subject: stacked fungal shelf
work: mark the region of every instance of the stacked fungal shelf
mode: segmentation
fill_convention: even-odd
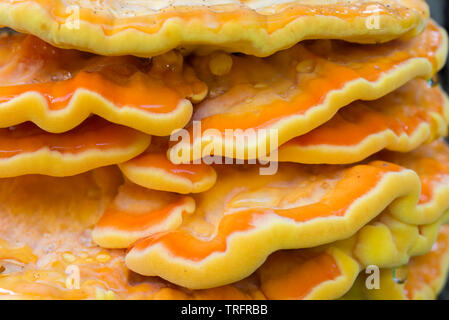
[[[444,141],[449,121],[449,102],[435,75],[445,64],[448,48],[446,31],[431,20],[425,0],[331,1],[318,0],[262,1],[161,1],[0,0],[0,25],[13,29],[0,35],[0,298],[47,299],[434,299],[443,286],[449,266],[449,149]]]

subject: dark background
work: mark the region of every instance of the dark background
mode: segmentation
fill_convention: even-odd
[[[446,30],[449,30],[449,1],[445,0],[427,0],[431,8],[431,12],[432,16],[438,23],[446,28]],[[442,71],[440,75],[440,80],[448,93],[449,91],[449,69],[447,65]]]
[[[431,8],[432,17],[437,20],[439,24],[444,26],[449,31],[449,1],[445,0],[427,0]],[[449,92],[449,69],[447,64],[446,67],[441,71],[440,76],[440,80],[446,91]],[[440,299],[445,300],[449,300],[449,281],[448,281],[444,290],[440,295]]]

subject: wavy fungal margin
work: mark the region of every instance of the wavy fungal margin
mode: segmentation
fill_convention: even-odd
[[[448,49],[447,32],[432,22],[422,34],[409,41],[399,41],[399,45],[392,45],[376,48],[383,51],[372,54],[365,48],[362,55],[354,49],[355,56],[371,57],[371,60],[352,64],[347,53],[343,55],[343,49],[339,48],[340,54],[325,49],[327,44],[322,43],[323,49],[313,49],[313,45],[300,44],[264,60],[258,60],[253,57],[233,57],[234,62],[229,75],[224,75],[222,81],[217,86],[213,77],[203,64],[208,64],[208,59],[201,57],[192,62],[199,77],[209,86],[209,92],[219,91],[222,83],[230,83],[221,95],[208,97],[196,107],[193,118],[201,123],[201,132],[195,134],[195,124],[188,126],[190,138],[171,145],[168,152],[170,159],[176,162],[188,163],[210,155],[247,159],[272,151],[292,139],[305,134],[329,121],[342,108],[357,100],[376,100],[390,93],[416,78],[430,78],[445,65]],[[255,139],[244,140],[247,129],[274,129],[277,133],[277,143],[273,143],[269,134],[259,136]],[[257,79],[258,83],[252,83],[254,74],[270,74],[269,79]],[[228,137],[225,133],[225,129],[242,129],[242,133],[237,133]],[[292,63],[299,60],[307,65],[299,63],[292,79]],[[321,57],[314,51],[324,50]],[[236,143],[240,139],[245,143]],[[248,73],[253,72],[248,76],[242,69]]]
[[[111,122],[127,126],[148,134],[164,136],[169,135],[175,130],[184,127],[189,121],[192,115],[192,102],[200,101],[207,93],[207,86],[196,77],[193,69],[185,63],[182,54],[172,51],[148,60],[130,56],[106,57],[88,54],[84,52],[56,48],[33,36],[20,34],[4,36],[0,38],[0,76],[2,80],[0,87],[0,127],[7,127],[30,121],[49,132],[56,133],[64,132],[76,127],[93,113]]]
[[[292,1],[279,4],[273,1],[262,1],[241,2],[230,4],[226,1],[215,1],[199,5],[195,3],[186,7],[184,2],[172,1],[164,6],[158,3],[139,1],[131,6],[109,2],[111,6],[101,7],[89,2],[80,4],[80,0],[67,2],[60,0],[50,2],[43,0],[17,0],[13,1],[1,0],[0,5],[0,24],[21,31],[35,35],[56,46],[67,48],[73,48],[105,55],[125,55],[129,54],[146,57],[157,55],[178,47],[203,47],[198,44],[259,56],[266,56],[307,39],[338,39],[364,43],[386,42],[399,37],[411,37],[421,32],[429,18],[429,9],[425,2],[420,0],[403,0],[399,1],[383,0],[360,3],[341,1],[334,4],[305,4],[301,1]],[[379,18],[379,28],[370,27],[374,9]],[[75,25],[72,16],[76,7],[80,16],[79,25]]]
[[[29,174],[38,174],[61,177],[79,174],[96,168],[114,165],[130,160],[142,153],[150,145],[152,137],[148,135],[127,127],[108,122],[96,116],[89,118],[77,127],[69,131],[59,134],[49,133],[28,122],[13,127],[0,129],[0,178],[6,178]]]
[[[237,281],[247,276],[260,266],[269,254],[277,250],[312,247],[347,238],[377,216],[388,206],[392,216],[405,223],[416,224],[429,224],[437,221],[440,214],[449,208],[448,196],[449,188],[445,182],[448,170],[448,149],[440,142],[436,142],[430,147],[423,147],[412,154],[408,154],[405,160],[398,156],[391,157],[394,163],[402,163],[405,167],[381,161],[374,161],[343,170],[343,177],[331,187],[332,192],[327,191],[320,201],[287,209],[278,208],[267,210],[257,206],[252,209],[243,209],[252,203],[236,195],[235,204],[230,204],[233,211],[223,215],[216,227],[217,231],[206,237],[195,236],[188,228],[153,235],[136,243],[129,252],[126,258],[127,265],[133,271],[146,275],[157,275],[174,283],[191,288],[207,288]],[[214,188],[221,190],[218,183],[210,192],[214,192]],[[409,164],[417,171],[406,169]],[[429,165],[433,169],[429,172],[425,172]],[[439,158],[431,158],[434,152]],[[389,159],[388,155],[379,159]],[[425,192],[420,194],[421,186]],[[275,195],[277,191],[269,191]],[[412,166],[417,162],[417,168]],[[311,210],[313,215],[307,214]]]
[[[254,274],[239,282],[204,290],[191,290],[174,285],[156,277],[143,277],[129,272],[124,264],[125,250],[107,250],[92,245],[88,231],[102,213],[104,205],[109,203],[121,181],[119,171],[114,167],[106,167],[76,176],[61,179],[43,176],[27,176],[1,180],[3,210],[0,219],[5,227],[0,231],[0,257],[7,257],[9,262],[27,266],[22,270],[17,270],[17,266],[5,264],[9,277],[0,277],[3,297],[35,299],[223,299],[336,299],[349,290],[360,271],[363,276],[364,263],[352,254],[353,248],[360,243],[359,230],[351,239],[318,248],[280,251],[272,254]],[[419,255],[425,254],[437,239],[439,225],[409,226],[397,220],[393,223],[389,213],[383,212],[378,222],[372,221],[363,228],[373,227],[379,230],[388,229],[391,235],[375,245],[385,247],[387,254],[392,246],[398,249],[398,256]],[[67,278],[66,267],[76,264],[85,272],[93,277],[96,281],[81,281],[79,290],[67,290],[63,280]],[[17,246],[15,239],[26,230],[29,235],[21,246]],[[424,237],[427,244],[424,251],[409,250],[420,246]],[[62,231],[57,233],[46,234],[49,227]],[[432,267],[426,258],[422,267]],[[402,263],[393,257],[391,264]],[[421,230],[422,236],[416,230],[411,232],[413,228]],[[374,238],[379,233],[370,233]],[[39,278],[33,277],[38,272]],[[440,216],[439,223],[443,221]]]
[[[409,152],[424,144],[447,135],[449,122],[449,100],[446,94],[438,87],[430,88],[424,80],[413,80],[401,88],[378,100],[363,103],[359,101],[341,110],[328,122],[304,135],[295,138],[282,145],[278,150],[278,159],[282,162],[292,162],[308,164],[346,164],[359,162],[382,150],[387,150],[401,152]],[[413,101],[407,100],[406,95],[417,96],[417,93],[422,93],[422,99]],[[395,100],[398,104],[392,103],[389,99]]]

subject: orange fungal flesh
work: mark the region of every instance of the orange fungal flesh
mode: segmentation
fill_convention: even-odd
[[[191,290],[174,285],[156,277],[146,277],[135,274],[127,269],[124,263],[125,251],[102,249],[92,243],[90,232],[92,225],[100,218],[103,208],[110,203],[121,180],[117,171],[113,168],[102,168],[81,175],[60,179],[41,176],[29,176],[0,180],[0,187],[2,194],[2,211],[0,229],[0,264],[3,268],[0,274],[0,298],[57,299],[234,299],[291,299],[308,298],[312,292],[331,282],[337,281],[345,272],[341,267],[341,262],[332,251],[309,249],[282,251],[273,254],[253,275],[239,282],[206,290]],[[79,288],[73,288],[74,283],[68,281],[71,270],[79,270],[80,277]],[[26,230],[27,238],[20,238]],[[335,292],[332,298],[338,298],[339,294]],[[134,191],[130,193],[135,196],[138,192]],[[130,202],[131,207],[137,203]],[[117,205],[126,205],[126,202]]]
[[[448,270],[442,270],[441,257],[449,251],[449,226],[445,225],[441,229],[436,242],[430,252],[422,256],[412,258],[407,267],[408,269],[408,279],[404,286],[404,291],[409,299],[413,298],[415,291],[419,291],[424,285],[431,283],[442,276]]]
[[[341,145],[353,145],[361,142],[367,136],[379,132],[388,128],[395,132],[398,136],[403,133],[410,135],[421,122],[430,122],[430,113],[443,114],[443,98],[440,90],[435,87],[430,89],[425,80],[415,80],[394,92],[378,100],[367,102],[357,102],[343,109],[332,119],[320,127],[302,136],[293,139],[290,143],[296,143],[303,146],[308,146],[316,144]],[[341,123],[346,120],[348,124],[346,129]]]
[[[333,256],[325,252],[315,253],[310,253],[305,250],[299,250],[295,251],[287,252],[280,251],[271,255],[258,271],[261,278],[261,287],[268,299],[281,299],[300,300],[305,298],[314,288],[327,281],[332,281],[341,275],[341,271]]]
[[[130,21],[134,21],[132,27],[144,32],[151,33],[157,32],[161,28],[163,23],[170,18],[182,15],[183,20],[193,20],[205,15],[219,25],[225,24],[228,20],[241,20],[239,19],[255,20],[264,19],[257,12],[249,8],[240,10],[224,5],[211,12],[210,9],[199,6],[194,7],[193,10],[187,7],[179,6],[175,9],[166,11],[153,16],[149,15],[145,15],[140,18],[136,17],[129,19],[114,20],[103,9],[92,4],[93,5],[81,8],[81,18],[94,24],[101,25],[105,34],[110,35],[130,27]],[[361,16],[367,16],[371,15],[373,9],[369,9],[370,3],[330,6],[322,5],[315,6],[296,4],[292,6],[288,4],[280,5],[285,9],[282,13],[275,15],[269,15],[265,16],[264,26],[269,34],[283,27],[299,16],[323,15],[349,20]],[[60,1],[50,4],[44,0],[35,0],[34,2],[45,8],[47,12],[51,14],[61,23],[66,23],[68,16],[65,5]],[[386,6],[376,6],[376,11],[381,15],[393,14],[401,19],[406,19],[410,12],[407,7],[390,8]],[[11,3],[28,2],[25,0],[15,0]]]
[[[125,112],[130,108],[140,112],[144,122],[148,116],[147,126],[154,117],[168,117],[182,107],[187,108],[186,115],[182,115],[183,119],[173,119],[175,124],[181,122],[181,126],[187,123],[191,112],[191,105],[185,98],[199,99],[208,90],[203,83],[196,78],[191,68],[184,66],[182,56],[174,52],[149,60],[129,56],[113,57],[103,57],[72,50],[67,50],[55,48],[32,36],[17,35],[5,35],[0,38],[0,106],[4,107],[16,103],[28,93],[37,93],[45,103],[48,118],[55,117],[71,108],[87,108],[78,106],[81,92],[94,93],[106,101],[89,101],[91,111],[116,122],[126,121],[103,110],[106,102],[112,104],[116,112]],[[49,119],[42,119],[42,126],[48,131],[68,130],[77,125],[73,120],[68,121],[67,127],[54,129],[52,125],[48,124]],[[162,135],[169,134],[178,127],[163,128],[163,133],[150,126],[142,131]],[[125,125],[135,127],[134,123],[128,121]],[[7,116],[2,123],[8,122]],[[31,114],[29,120],[35,120]],[[14,117],[9,122],[15,122]],[[13,126],[18,123],[8,123]],[[74,118],[81,116],[74,114]]]
[[[212,187],[216,180],[216,173],[212,166],[207,165],[203,163],[197,164],[173,164],[167,157],[167,142],[165,138],[153,139],[151,146],[146,152],[130,160],[119,165],[124,175],[131,181],[146,188],[181,193],[185,194],[202,192]]]
[[[24,123],[13,127],[5,128],[0,128],[0,159],[7,159],[21,154],[32,153],[44,148],[64,154],[76,154],[92,150],[106,151],[112,149],[116,149],[125,148],[133,144],[137,139],[145,137],[146,135],[130,128],[110,123],[98,117],[94,116],[84,121],[81,125],[70,131],[59,134],[53,134],[44,131],[32,123]]]
[[[435,55],[441,45],[443,36],[434,23],[430,23],[423,34],[409,41],[396,41],[372,47],[361,46],[340,42],[329,42],[319,41],[302,44],[264,59],[249,56],[239,57],[233,56],[233,67],[230,74],[215,80],[206,67],[208,60],[199,56],[193,63],[200,77],[209,85],[210,95],[215,95],[218,90],[225,91],[223,95],[207,99],[199,106],[194,115],[194,120],[202,120],[202,130],[214,128],[224,132],[224,129],[240,129],[267,127],[271,123],[291,114],[303,114],[324,101],[329,92],[343,88],[348,82],[362,78],[372,82],[376,81],[385,73],[412,58],[419,57],[429,59],[437,72],[437,63]],[[277,94],[276,98],[269,99],[270,104],[252,105],[250,100],[259,99],[257,87],[261,84],[266,84],[260,89],[263,95]],[[297,64],[306,60],[312,60],[310,70],[306,68],[304,74],[296,71]],[[294,87],[291,92],[283,88],[290,88],[283,82],[287,80]],[[263,92],[265,87],[271,87],[274,92]],[[246,92],[237,88],[250,88],[250,86],[256,87]],[[287,97],[287,101],[279,99],[283,94]],[[285,92],[276,92],[277,88]],[[249,99],[249,105],[243,108]],[[220,108],[215,104],[223,104]],[[202,116],[210,112],[210,116]],[[239,98],[239,93],[244,96]]]
[[[93,234],[93,240],[102,247],[113,248],[127,248],[140,238],[156,233],[176,229],[181,224],[184,217],[194,211],[194,201],[189,197],[143,188],[127,181],[120,189],[118,194],[111,205],[107,209],[96,225]]]
[[[194,196],[196,204],[195,212],[184,220],[181,226],[176,230],[154,234],[137,242],[128,253],[127,264],[134,271],[147,275],[158,275],[178,284],[195,288],[220,284],[222,280],[215,282],[213,272],[217,260],[227,270],[235,270],[229,274],[229,279],[239,280],[237,274],[253,272],[269,253],[279,249],[312,247],[348,237],[353,233],[346,234],[343,230],[354,232],[378,215],[388,206],[393,216],[407,224],[432,224],[448,207],[446,182],[449,176],[449,151],[446,145],[439,141],[407,154],[384,153],[364,163],[350,167],[279,164],[278,172],[273,176],[260,176],[255,167],[217,166],[218,178],[216,185],[208,191]],[[170,273],[177,268],[189,268],[188,278],[178,278]],[[248,265],[242,264],[240,254],[251,254],[255,256],[245,261]],[[253,246],[250,253],[239,245],[240,240]],[[211,269],[207,281],[203,281],[207,264]],[[336,225],[345,221],[351,221],[351,226],[346,225],[341,229]],[[303,237],[294,236],[300,229]],[[198,279],[201,270],[203,277]],[[329,230],[328,224],[334,224]],[[150,261],[157,261],[157,266]],[[239,260],[239,267],[234,265]]]
[[[67,132],[56,134],[47,132],[30,122],[23,123],[13,127],[5,128],[0,128],[0,177],[11,177],[26,174],[43,174],[55,176],[65,176],[77,174],[99,167],[119,163],[131,159],[144,151],[149,145],[152,137],[131,128],[111,123],[94,115],[75,128]]]
[[[364,46],[335,41],[323,40],[302,43],[264,59],[248,56],[232,56],[232,68],[229,73],[218,77],[210,72],[210,57],[194,57],[192,63],[198,75],[209,87],[209,96],[195,108],[193,119],[201,123],[201,136],[196,136],[192,125],[188,127],[190,134],[190,148],[204,148],[207,130],[217,129],[223,142],[223,149],[213,150],[215,155],[224,155],[225,135],[225,129],[251,129],[255,130],[277,128],[279,133],[278,143],[281,145],[291,139],[306,133],[329,120],[341,108],[358,99],[374,100],[392,91],[416,76],[430,77],[444,64],[446,52],[446,35],[433,23],[429,23],[427,29],[420,35],[408,41],[398,40],[375,46]],[[416,72],[415,68],[418,62],[428,61],[431,70],[423,72],[423,68]],[[398,69],[410,67],[407,80]],[[183,147],[185,141],[172,145],[173,151]],[[382,87],[390,77],[399,77],[396,81]],[[349,84],[364,87],[356,89],[348,89]],[[195,160],[199,155],[189,155],[190,160]],[[244,148],[235,144],[234,149]],[[263,141],[258,141],[258,146],[263,145]],[[345,97],[337,95],[346,93]]]
[[[143,277],[131,272],[124,266],[124,250],[104,250],[92,244],[90,236],[90,227],[99,217],[102,207],[110,201],[120,181],[116,171],[111,168],[104,168],[73,177],[58,179],[40,176],[30,176],[0,180],[0,188],[4,195],[0,229],[0,264],[6,268],[0,274],[0,298],[17,297],[36,299],[108,299],[112,298],[135,299],[265,299],[257,275],[231,285],[205,290],[190,290],[178,287],[156,277]],[[310,266],[314,266],[317,280],[320,273],[324,272],[323,279],[327,279],[329,273],[337,275],[337,271],[326,271],[327,265],[318,266],[313,262],[307,262],[318,255],[306,252],[294,252],[300,272],[311,272]],[[68,268],[78,266],[80,273],[80,289],[67,287]],[[26,230],[28,235],[26,239],[16,240]],[[329,262],[334,259],[327,254],[323,254]],[[278,262],[279,258],[273,257],[271,264]],[[29,202],[24,202],[25,197]],[[296,270],[292,264],[292,270]],[[297,258],[303,255],[302,259]]]
[[[391,161],[414,171],[418,173],[420,179],[421,189],[419,200],[419,204],[427,204],[432,202],[437,196],[438,188],[445,185],[449,175],[449,155],[447,146],[443,141],[438,141],[428,146],[424,146],[406,154],[385,152],[384,151],[383,155],[387,161]]]
[[[314,2],[301,0],[279,1],[238,0],[232,1],[223,0],[186,2],[177,0],[160,2],[137,0],[131,2],[121,1],[104,1],[100,3],[89,1],[72,0],[68,1],[57,0],[50,3],[44,0],[17,0],[11,1],[1,0],[0,7],[10,15],[0,15],[0,23],[24,32],[34,34],[55,45],[95,52],[105,55],[117,55],[131,54],[139,56],[153,56],[177,47],[206,49],[218,47],[233,52],[239,52],[259,56],[266,56],[307,39],[326,39],[331,38],[366,43],[384,42],[400,37],[411,37],[422,31],[429,17],[429,9],[424,0],[332,1],[332,3],[325,1]],[[372,15],[379,17],[380,27],[371,26]],[[39,23],[34,23],[27,18],[39,16]],[[74,20],[74,14],[78,20]]]
[[[149,168],[153,167],[160,168],[170,173],[190,180],[193,182],[197,182],[202,180],[206,176],[210,174],[210,171],[214,169],[209,166],[202,164],[198,165],[182,164],[177,165],[168,160],[165,152],[147,152],[121,165],[123,166],[121,167],[130,165],[135,166],[141,168]]]
[[[449,267],[449,226],[446,224],[439,229],[427,251],[416,256],[411,257],[407,264],[381,270],[380,275],[380,288],[374,291],[366,288],[367,274],[361,273],[351,289],[343,298],[347,299],[402,300],[409,300],[436,299],[440,291],[444,286],[447,278],[447,274]]]
[[[426,82],[443,66],[448,48],[446,33],[431,20],[420,34],[428,17],[426,1],[417,0],[345,2],[306,1],[212,0],[213,5],[187,5],[181,0],[173,0],[169,4],[139,0],[133,2],[61,0],[0,0],[0,22],[9,24],[32,35],[0,35],[0,299],[336,299],[356,288],[368,260],[379,258],[382,277],[400,261],[409,272],[406,284],[397,286],[405,297],[413,299],[443,279],[449,262],[449,225],[441,226],[449,219],[449,146],[440,138],[448,134],[449,100],[439,86]],[[258,165],[211,165],[191,163],[206,155],[192,150],[211,147],[208,130],[215,130],[223,143],[209,155],[249,159],[264,146],[274,151],[269,139],[246,145],[235,139],[230,157],[226,130],[277,129],[277,172],[266,176]],[[322,28],[334,18],[336,30],[341,23],[359,25],[351,34],[332,37],[313,25],[309,34],[293,27],[301,19],[314,19]],[[166,136],[184,127],[190,132],[188,155],[180,164],[173,162],[186,141],[168,143]],[[397,30],[359,32],[374,10],[384,23],[396,22]],[[303,42],[269,44],[263,49],[257,47],[263,35],[270,38],[286,30]],[[12,9],[27,6],[42,22],[39,30],[15,15]],[[67,29],[69,4],[75,4],[82,25],[78,35]],[[243,31],[234,43],[222,35],[232,29]],[[157,35],[166,32],[174,39],[161,42]],[[202,123],[200,135],[195,134],[194,121]],[[396,249],[396,258],[381,260]],[[140,48],[132,43],[147,36]],[[118,45],[125,35],[131,43]],[[368,250],[376,238],[379,248]],[[10,6],[11,17],[1,13]],[[42,34],[53,34],[53,39],[42,38]]]
[[[153,210],[149,210],[143,214],[133,213],[128,213],[124,210],[135,211],[132,209],[125,208],[125,210],[118,208],[115,206],[110,207],[105,213],[101,220],[97,224],[97,228],[106,227],[113,227],[119,230],[142,230],[151,225],[159,223],[170,214],[173,209],[184,204],[188,198],[184,196],[176,196],[174,195],[166,200],[168,202],[158,205],[162,208],[153,208]],[[127,196],[135,197],[135,193],[139,193],[136,186],[129,185],[124,187],[129,189],[123,192],[130,194]],[[160,199],[167,195],[162,193],[158,194],[157,192],[145,190],[139,192],[151,192],[153,197]],[[143,209],[147,203],[143,203]]]
[[[406,135],[410,141],[421,125],[428,125],[430,129],[428,135],[424,135],[420,142],[424,142],[445,134],[448,120],[448,103],[440,88],[431,86],[424,80],[413,80],[394,92],[378,100],[366,102],[358,101],[342,109],[329,121],[317,128],[301,136],[295,138],[282,145],[279,150],[280,161],[286,161],[312,163],[316,163],[332,161],[332,163],[344,163],[355,162],[378,151],[385,146],[396,151],[409,151],[415,144],[403,146],[401,144],[395,145],[381,144],[359,156],[350,156],[339,161],[339,157],[344,157],[343,152],[347,152],[377,135],[392,132],[397,138]],[[338,154],[334,154],[331,148],[338,148]],[[311,152],[319,152],[321,156],[314,156]]]
[[[372,190],[382,179],[385,174],[392,172],[400,172],[403,168],[384,162],[379,161],[364,165],[356,166],[343,173],[337,172],[332,173],[340,176],[335,186],[329,187],[331,182],[335,177],[323,177],[321,182],[324,188],[329,188],[318,201],[302,206],[297,206],[289,209],[268,207],[245,209],[244,201],[241,209],[232,214],[224,212],[219,224],[217,232],[212,239],[204,240],[193,235],[187,230],[181,230],[163,234],[158,234],[139,241],[133,248],[138,251],[142,250],[160,243],[175,256],[194,261],[201,261],[216,252],[225,252],[227,239],[234,233],[247,232],[256,227],[253,221],[260,219],[265,215],[273,213],[280,217],[287,218],[299,223],[307,222],[319,218],[344,216],[346,211],[355,200]],[[219,171],[219,180],[221,175],[226,176],[232,176],[236,185],[236,189],[243,188],[237,182],[237,174],[232,169]],[[285,170],[285,177],[295,177],[294,170]],[[231,201],[229,209],[238,209],[238,201],[235,208]],[[301,191],[306,194],[312,192],[303,187]],[[239,183],[243,185],[248,177],[244,177]]]

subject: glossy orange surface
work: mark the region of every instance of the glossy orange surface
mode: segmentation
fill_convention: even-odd
[[[281,249],[309,248],[348,238],[378,216],[387,208],[392,217],[404,225],[422,225],[435,223],[448,208],[449,149],[443,142],[438,141],[409,153],[384,152],[374,156],[365,162],[350,166],[332,165],[305,165],[281,163],[276,174],[269,176],[260,175],[257,166],[216,166],[218,177],[216,185],[206,192],[192,196],[196,203],[195,212],[184,220],[179,228],[166,232],[156,233],[136,242],[127,254],[126,262],[129,269],[144,275],[157,275],[177,284],[192,288],[199,289],[222,285],[241,279],[257,269],[269,254]],[[363,259],[377,259],[376,254],[364,255],[359,251]],[[365,234],[373,232],[385,233],[385,229],[377,231],[369,230]],[[392,251],[397,250],[394,245],[390,245]],[[241,261],[249,255],[253,258]],[[389,259],[386,254],[382,259]]]
[[[256,274],[242,281],[230,285],[204,290],[190,290],[176,286],[156,277],[144,277],[129,271],[124,264],[124,250],[113,250],[101,249],[92,243],[90,232],[92,225],[100,217],[102,208],[110,202],[121,182],[117,171],[112,168],[105,168],[73,177],[59,179],[41,176],[30,176],[0,180],[0,186],[2,205],[0,219],[0,267],[0,298],[24,297],[34,299],[199,299],[265,299],[260,284],[260,276]],[[314,268],[314,279],[319,279],[319,274],[323,273],[323,279],[329,278],[329,274],[337,274],[337,270],[326,271],[328,264],[318,265],[320,255],[297,251],[290,265],[292,271],[296,267],[302,272],[309,272]],[[69,266],[78,266],[80,273],[80,288],[69,288],[66,281],[69,275],[65,272]],[[278,265],[281,261],[276,257],[272,257],[269,263]],[[270,282],[276,282],[277,272],[270,277]],[[324,253],[325,261],[333,261]]]
[[[316,287],[325,282],[334,280],[341,275],[341,271],[335,259],[329,254],[325,252],[310,252],[306,250],[298,250],[294,251],[280,251],[271,255],[258,271],[261,279],[261,287],[268,299],[290,299],[299,300],[303,299]]]
[[[19,155],[32,153],[44,149],[57,152],[63,154],[76,154],[92,150],[103,151],[126,148],[132,145],[137,140],[141,138],[144,134],[127,127],[111,123],[96,116],[93,116],[84,121],[81,125],[67,132],[59,134],[48,133],[30,122],[7,128],[0,128],[0,159],[10,158]]]
[[[378,100],[365,102],[357,101],[342,109],[328,122],[304,135],[294,138],[283,146],[299,146],[303,147],[320,145],[341,146],[350,146],[358,144],[368,137],[387,130],[391,130],[398,136],[405,134],[409,136],[413,134],[419,125],[426,123],[433,124],[433,115],[438,114],[445,118],[444,101],[443,95],[437,86],[431,86],[426,80],[414,80],[388,95]]]
[[[443,267],[441,259],[443,255],[447,254],[449,247],[449,226],[447,224],[441,228],[436,242],[430,252],[422,256],[412,258],[407,267],[408,271],[408,278],[404,286],[404,291],[408,298],[413,298],[415,291],[419,291],[425,286],[434,282],[436,279],[441,278],[444,273],[448,271],[442,268]]]
[[[250,208],[245,208],[245,202],[239,205],[238,194],[234,197],[236,201],[236,208],[232,208],[232,201],[230,209],[239,209],[231,214],[222,213],[216,232],[206,240],[198,237],[187,230],[178,230],[167,233],[157,234],[137,242],[133,249],[138,251],[159,244],[163,244],[165,248],[175,255],[193,261],[200,261],[213,253],[226,251],[228,237],[235,233],[248,232],[257,227],[253,221],[262,219],[265,215],[274,213],[278,216],[291,219],[296,222],[302,222],[333,216],[344,216],[346,211],[353,202],[374,188],[382,179],[385,174],[392,172],[398,172],[404,169],[396,165],[376,160],[368,165],[358,165],[341,172],[336,168],[324,168],[320,174],[325,191],[320,200],[307,205],[300,205],[289,208],[266,207],[262,205]],[[288,181],[303,175],[307,176],[317,168],[312,169],[308,172],[305,168],[297,169],[292,166],[279,172],[279,177],[284,176]],[[237,174],[230,168],[217,168],[220,182],[220,176],[234,176]],[[303,186],[302,191],[310,196],[314,191]],[[334,185],[325,182],[338,178]],[[240,181],[241,187],[245,188],[245,181]],[[315,182],[313,177],[310,182],[313,186]],[[239,186],[236,180],[236,189]],[[243,175],[241,179],[247,179]]]
[[[418,173],[421,183],[421,191],[419,201],[420,204],[425,204],[433,201],[437,197],[436,189],[443,185],[448,181],[449,175],[449,157],[448,148],[445,143],[435,142],[430,146],[424,146],[410,153],[399,153],[385,152],[380,154],[386,161],[390,161],[413,170]]]
[[[233,56],[233,66],[229,74],[217,78],[210,73],[208,58],[198,57],[192,63],[200,78],[207,83],[210,92],[208,98],[199,105],[194,114],[194,120],[201,120],[202,129],[215,128],[224,134],[225,129],[265,128],[291,115],[302,115],[324,102],[331,91],[343,89],[350,81],[362,79],[372,82],[378,80],[381,76],[413,58],[419,57],[429,59],[437,70],[435,55],[444,39],[434,22],[429,24],[423,34],[409,41],[398,40],[375,46],[364,46],[342,42],[321,40],[301,43],[292,48],[263,59],[250,56]],[[297,66],[304,61],[311,62],[306,66]]]
[[[157,32],[168,19],[181,16],[183,20],[192,21],[206,18],[218,25],[222,25],[230,21],[241,20],[249,22],[253,20],[264,22],[264,28],[271,33],[283,27],[300,16],[309,16],[320,15],[334,17],[341,19],[349,20],[359,17],[367,17],[373,13],[372,4],[368,3],[355,4],[313,5],[309,5],[294,3],[285,3],[276,6],[279,13],[268,15],[261,15],[257,11],[246,7],[223,3],[219,3],[212,12],[207,6],[200,6],[180,5],[169,7],[155,15],[151,5],[146,6],[140,5],[141,17],[133,15],[129,18],[114,19],[114,15],[107,14],[105,8],[94,4],[84,5],[80,11],[81,19],[100,26],[106,35],[111,35],[131,27],[143,32],[152,33]],[[69,15],[64,4],[60,1],[51,4],[44,0],[34,0],[60,23],[65,23]],[[408,8],[399,6],[395,7],[380,5],[374,8],[379,15],[391,15],[404,20],[411,14]],[[25,2],[22,0],[13,0],[12,3]]]
[[[34,101],[21,102],[30,104],[28,112],[37,113],[29,116],[31,121],[39,120],[45,124],[52,117],[62,117],[64,113],[76,113],[70,117],[78,119],[87,108],[90,112],[100,114],[111,121],[121,123],[127,121],[126,125],[133,127],[131,120],[117,119],[119,111],[123,113],[133,110],[142,112],[142,122],[147,117],[151,120],[156,117],[173,117],[174,126],[187,124],[191,106],[187,99],[200,100],[207,90],[206,85],[196,78],[194,71],[183,63],[183,57],[178,53],[173,51],[150,59],[143,59],[130,56],[108,57],[99,56],[78,51],[56,48],[35,37],[18,34],[0,36],[0,103],[3,108],[16,104],[16,108],[22,107],[19,102],[27,96],[34,97]],[[44,100],[46,118],[38,119],[43,116],[35,109]],[[69,118],[67,126],[74,126],[73,120]],[[145,132],[153,130],[150,126]],[[52,125],[46,124],[53,131]],[[181,115],[177,114],[183,108]],[[89,100],[85,97],[90,94]],[[9,114],[2,116],[8,118]],[[11,116],[13,123],[15,118]]]
[[[198,182],[208,177],[212,174],[213,168],[203,163],[197,164],[175,164],[168,159],[166,154],[168,142],[163,138],[157,138],[152,140],[152,143],[146,152],[132,159],[121,165],[123,167],[131,166],[135,168],[143,170],[160,169],[168,173],[176,176],[185,178],[193,182],[193,183]]]
[[[174,194],[150,190],[147,190],[131,183],[128,183],[121,187],[120,191],[114,202],[107,209],[102,217],[98,222],[96,228],[113,228],[122,231],[141,231],[153,226],[161,223],[170,216],[171,213],[178,208],[182,208],[188,201],[189,197]],[[153,201],[145,201],[150,198]],[[141,202],[139,205],[139,199]]]

